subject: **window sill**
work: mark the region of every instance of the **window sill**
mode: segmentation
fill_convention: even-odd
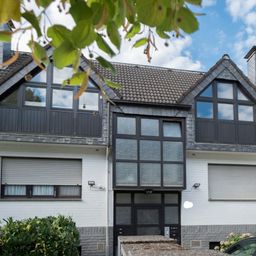
[[[4,202],[6,201],[10,202],[15,201],[27,201],[25,202],[34,201],[55,201],[53,202],[60,201],[74,201],[78,202],[83,201],[82,198],[21,198],[15,197],[12,197],[8,198],[2,198],[1,197],[0,202]]]

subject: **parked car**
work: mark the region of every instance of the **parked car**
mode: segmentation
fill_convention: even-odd
[[[256,256],[256,237],[251,237],[242,240],[236,243],[227,249],[226,248],[225,253],[232,255],[239,256]]]

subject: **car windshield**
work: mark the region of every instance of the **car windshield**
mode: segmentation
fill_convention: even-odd
[[[229,254],[237,256],[256,256],[256,241],[243,241],[242,243],[238,242],[236,246],[232,247],[228,251]]]

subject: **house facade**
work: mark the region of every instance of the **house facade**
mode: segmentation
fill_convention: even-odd
[[[248,77],[238,68],[228,55],[224,55],[207,73],[119,63],[113,63],[116,69],[115,75],[107,71],[94,63],[87,91],[78,99],[73,98],[79,87],[61,86],[62,81],[70,76],[71,69],[56,70],[51,63],[46,71],[41,71],[36,65],[29,54],[21,53],[18,61],[0,71],[0,173],[1,180],[0,219],[11,217],[18,219],[30,217],[62,214],[71,216],[76,222],[80,232],[82,251],[82,255],[113,255],[118,235],[148,235],[161,234],[173,238],[186,247],[191,248],[208,248],[212,247],[231,232],[256,232],[254,216],[256,211],[255,183],[256,179],[255,74],[255,46],[246,55],[248,62]],[[101,79],[102,75],[123,86],[117,90],[109,89]],[[7,56],[10,49],[2,44],[0,58]],[[87,70],[88,61],[82,57],[80,69]],[[103,88],[111,101],[105,100],[99,92]],[[185,208],[186,203],[193,207]],[[47,50],[51,57],[51,48]]]

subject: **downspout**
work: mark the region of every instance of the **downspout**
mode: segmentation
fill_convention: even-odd
[[[108,101],[107,104],[107,138],[106,157],[106,176],[107,174],[106,181],[106,239],[106,244],[105,255],[108,256],[109,256],[109,147],[110,147],[109,143],[110,129],[109,131],[110,117],[110,105]]]

